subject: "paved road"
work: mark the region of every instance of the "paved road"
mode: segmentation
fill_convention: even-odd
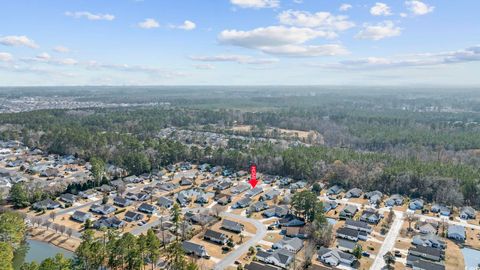
[[[249,248],[253,245],[253,247],[265,237],[267,233],[267,230],[264,224],[257,220],[248,218],[238,215],[231,213],[224,212],[220,215],[225,218],[231,218],[239,220],[243,222],[253,224],[256,228],[256,234],[252,238],[245,242],[236,249],[232,250],[227,256],[217,263],[214,269],[217,270],[222,270],[227,268],[228,266],[233,265],[236,260],[240,258],[243,254],[247,253]]]
[[[394,211],[395,217],[390,229],[386,236],[386,237],[371,267],[370,270],[381,270],[385,265],[383,257],[387,252],[393,250],[396,239],[399,234],[402,227],[403,221],[403,212],[399,211]]]

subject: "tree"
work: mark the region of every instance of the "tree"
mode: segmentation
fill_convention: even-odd
[[[357,244],[353,250],[353,254],[357,259],[361,259],[362,257],[363,249],[362,251],[362,246]]]
[[[90,159],[91,169],[92,175],[97,182],[98,185],[105,173],[105,167],[106,169],[105,163],[103,160],[97,157],[93,157]]]
[[[51,218],[53,222],[54,221],[56,217],[56,212],[55,211],[51,211],[49,214],[50,220]]]
[[[39,267],[38,270],[71,270],[73,265],[71,259],[68,259],[63,256],[63,254],[59,253],[52,258],[48,258],[43,261],[42,262]]]
[[[312,187],[312,192],[313,192],[318,195],[319,195],[321,191],[321,187],[319,183],[314,183]]]
[[[13,270],[13,266],[12,262],[14,255],[12,246],[5,242],[0,242],[0,270]]]
[[[30,205],[28,193],[24,184],[20,182],[21,183],[16,183],[11,187],[9,196],[12,203],[15,208],[24,208],[29,206]]]
[[[396,260],[394,255],[389,251],[383,256],[383,260],[384,259],[386,265],[386,269],[391,270],[395,269],[394,268],[395,260]]]
[[[294,212],[298,215],[304,218],[306,222],[312,222],[316,218],[321,218],[323,215],[323,206],[315,194],[311,191],[307,190],[302,191],[294,194],[291,202],[291,206]]]
[[[105,196],[103,196],[102,200],[102,204],[104,204],[104,205],[108,203],[109,198],[106,194]]]
[[[0,214],[0,242],[6,242],[13,246],[13,248],[20,246],[21,242],[24,240],[26,228],[23,218],[18,213],[14,212],[7,212]]]
[[[84,224],[84,226],[83,226],[85,230],[87,230],[91,228],[92,226],[92,221],[89,219],[87,219]]]
[[[159,240],[152,229],[147,230],[147,243],[148,257],[151,263],[152,269],[153,270],[157,261],[158,261],[160,254],[160,247],[161,245]]]

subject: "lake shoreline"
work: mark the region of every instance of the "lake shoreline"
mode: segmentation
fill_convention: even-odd
[[[51,244],[55,246],[63,249],[70,252],[75,252],[80,243],[80,240],[72,237],[68,237],[68,235],[63,235],[52,230],[49,230],[45,228],[31,227],[28,232],[27,239],[39,241]]]

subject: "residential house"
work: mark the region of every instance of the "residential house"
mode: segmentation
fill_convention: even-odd
[[[119,219],[115,216],[111,217],[102,217],[94,222],[93,227],[97,229],[99,229],[103,227],[109,228],[118,229],[125,226],[126,224],[125,222]]]
[[[272,189],[268,191],[260,197],[260,200],[271,200],[275,198],[280,195],[280,191],[276,189]]]
[[[359,198],[362,194],[362,190],[358,188],[354,188],[350,189],[350,190],[346,192],[345,197],[348,198]]]
[[[225,245],[227,243],[228,239],[227,235],[224,234],[210,229],[209,229],[204,233],[204,237],[203,238],[208,241],[210,241],[221,245]]]
[[[305,239],[308,237],[308,233],[306,228],[304,227],[287,227],[285,230],[285,236],[290,237],[295,237],[303,239]]]
[[[322,262],[330,266],[337,266],[342,264],[344,265],[351,266],[357,260],[356,257],[351,254],[342,251],[337,249],[333,249],[322,247],[321,246],[318,252],[318,259]]]
[[[354,229],[346,227],[342,227],[337,230],[336,235],[339,238],[347,239],[353,241],[357,242],[359,240],[367,240],[368,236],[368,235],[365,231],[361,231]]]
[[[222,205],[226,205],[230,203],[231,202],[232,196],[227,194],[219,193],[215,195],[214,199],[218,204]]]
[[[248,191],[245,195],[245,197],[246,197],[250,198],[255,196],[263,192],[263,188],[261,187],[256,187]]]
[[[128,222],[134,222],[143,219],[144,216],[142,214],[132,211],[128,211],[125,213],[124,220]]]
[[[188,241],[184,241],[182,244],[182,247],[185,253],[185,254],[190,255],[195,255],[195,256],[204,258],[206,257],[208,258],[209,256],[204,246]]]
[[[289,251],[293,253],[296,253],[302,249],[304,244],[302,239],[296,237],[292,238],[288,237],[284,237],[283,239],[273,244],[272,248],[275,249],[284,249]]]
[[[436,263],[426,260],[421,259],[418,257],[409,255],[408,257],[407,255],[407,266],[409,266],[414,270],[445,270],[445,266],[444,264]],[[413,260],[411,259],[414,258]]]
[[[138,208],[139,211],[144,213],[151,214],[155,213],[157,209],[156,208],[154,205],[151,205],[147,203],[142,203]]]
[[[182,179],[179,184],[181,185],[179,186],[190,186],[194,183],[192,181],[186,178],[182,178]]]
[[[212,221],[216,221],[216,219],[214,216],[204,213],[196,213],[188,212],[185,214],[185,218],[188,222],[189,221],[194,224],[196,224],[205,225],[214,222]]]
[[[356,230],[363,231],[367,233],[369,233],[372,231],[372,227],[366,223],[362,221],[358,221],[350,219],[347,219],[344,226],[348,228],[351,228]]]
[[[460,215],[459,215],[461,219],[475,219],[476,217],[476,210],[469,206],[463,206],[460,211]]]
[[[325,201],[324,203],[323,201],[324,212],[326,213],[332,210],[337,208],[338,204],[336,201]]]
[[[454,239],[460,241],[465,241],[466,237],[466,234],[465,227],[458,225],[449,225],[448,230],[447,237],[451,239]]]
[[[259,212],[269,208],[269,205],[264,201],[259,201],[250,206],[250,211],[253,212]]]
[[[281,269],[281,268],[271,265],[259,263],[259,262],[252,261],[252,262],[246,265],[245,265],[244,269],[249,270],[277,270]]]
[[[278,249],[280,250],[275,250],[272,252],[266,252],[261,250],[257,252],[256,256],[257,260],[266,263],[281,267],[282,268],[287,269],[290,264],[293,260],[294,258],[294,254],[288,251],[283,249]]]
[[[93,216],[89,213],[83,212],[84,211],[80,211],[76,210],[71,216],[71,219],[82,223],[86,221],[87,219],[91,219],[92,217]]]
[[[196,196],[195,203],[203,204],[207,204],[209,202],[210,198],[210,197],[207,193],[201,192]]]
[[[89,190],[81,191],[79,192],[79,196],[84,199],[89,199],[94,198],[97,194],[97,192],[96,191],[92,189],[87,189]]]
[[[375,205],[379,205],[382,200],[383,194],[383,193],[377,190],[375,191],[373,191],[365,193],[365,198],[367,198],[369,200],[370,204]]]
[[[59,202],[54,201],[49,198],[46,199],[38,202],[37,202],[32,205],[32,208],[35,210],[50,210],[55,209],[61,206]]]
[[[443,205],[439,204],[433,204],[430,211],[434,213],[438,213],[443,216],[450,216],[451,212],[451,210],[447,207]]]
[[[185,207],[191,202],[192,198],[191,194],[188,193],[184,191],[182,191],[177,194],[177,198],[176,199],[180,206]]]
[[[442,260],[443,256],[443,251],[440,249],[424,246],[416,245],[418,246],[411,247],[408,252],[408,254],[416,256],[422,258],[434,261],[438,261]]]
[[[128,199],[121,197],[118,196],[113,199],[113,204],[120,207],[126,207],[132,204],[132,201]]]
[[[162,196],[157,200],[157,205],[161,207],[166,209],[170,209],[173,206],[174,202],[174,201],[166,197]]]
[[[424,206],[424,201],[421,199],[412,199],[414,200],[410,201],[409,205],[409,209],[412,210],[422,210]]]
[[[357,206],[353,205],[346,205],[342,211],[341,211],[339,215],[340,219],[344,219],[353,218],[358,211],[358,210]]]
[[[265,210],[262,214],[264,217],[268,218],[273,217],[277,217],[282,218],[286,216],[289,212],[288,206],[282,205],[280,206],[275,206],[269,209]]]
[[[383,217],[384,216],[377,211],[378,210],[372,209],[367,209],[365,210],[364,210],[360,218],[360,222],[361,221],[373,224],[378,224],[379,222]]]
[[[236,202],[233,208],[244,208],[249,206],[252,201],[250,198],[242,198],[242,199]]]
[[[151,196],[151,195],[145,192],[135,193],[128,192],[124,197],[130,200],[137,201],[144,201],[148,200]]]
[[[352,253],[354,250],[359,244],[355,241],[350,240],[341,238],[339,239],[337,239],[337,248],[343,252]]]
[[[239,183],[239,184],[233,187],[232,186],[231,193],[234,194],[239,194],[244,192],[248,190],[249,188],[250,190],[250,185],[245,183]]]
[[[219,190],[220,191],[225,190],[231,187],[232,184],[231,181],[227,180],[229,181],[225,181],[217,182],[217,183],[214,187],[215,190]]]
[[[288,215],[283,218],[282,218],[278,221],[280,226],[283,227],[300,227],[305,225],[305,222],[297,217],[293,215]]]
[[[340,194],[343,190],[344,189],[337,185],[335,185],[331,187],[327,190],[326,194],[329,195],[336,195]]]
[[[398,194],[395,194],[391,196],[385,201],[385,206],[390,207],[396,206],[400,206],[403,205],[404,197]]]
[[[90,211],[101,215],[108,215],[116,211],[116,209],[114,206],[107,204],[94,204],[90,207]]]
[[[229,231],[237,233],[241,233],[244,229],[244,225],[240,223],[233,221],[225,219],[223,219],[221,226],[221,228]]]
[[[419,229],[420,233],[423,234],[435,234],[437,233],[437,229],[431,224],[429,223],[425,223],[425,224],[420,226]]]
[[[444,249],[446,248],[446,242],[436,235],[432,234],[428,234],[428,235],[415,235],[412,241],[412,244],[417,245],[435,248]]]
[[[60,200],[66,203],[71,204],[75,203],[76,199],[76,196],[72,194],[68,193],[64,193],[66,194],[61,194],[60,196]]]

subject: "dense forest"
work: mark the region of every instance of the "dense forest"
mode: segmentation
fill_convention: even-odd
[[[208,91],[204,89],[160,89],[148,88],[129,91],[121,89],[125,95],[114,94],[112,89],[102,91],[88,90],[95,98],[112,102],[148,102],[138,97],[149,97],[149,102],[168,102],[171,106],[115,108],[90,108],[71,110],[47,110],[0,115],[1,139],[17,139],[32,147],[38,147],[54,153],[73,154],[88,159],[95,157],[123,167],[133,174],[143,173],[179,161],[206,162],[223,165],[235,169],[245,169],[251,161],[256,161],[262,172],[287,176],[312,182],[320,180],[342,185],[346,188],[357,186],[369,190],[378,189],[387,193],[399,193],[453,205],[469,204],[480,207],[480,135],[480,96],[471,90],[456,93],[430,90],[396,92],[392,90],[346,91],[335,89],[318,91],[307,88],[294,92],[283,89],[270,89],[261,93],[249,88],[228,90],[215,88]],[[232,134],[231,127],[237,124],[320,132],[325,143],[308,146],[286,146],[264,141],[257,141],[247,147],[233,140],[225,147],[206,147],[185,144],[173,138],[161,138],[158,134],[163,128],[170,127],[192,130],[209,130],[224,134]],[[90,100],[91,96],[78,89],[72,92],[56,90],[50,94],[60,95],[69,93],[80,100]],[[243,135],[254,136],[272,136],[258,130]]]

